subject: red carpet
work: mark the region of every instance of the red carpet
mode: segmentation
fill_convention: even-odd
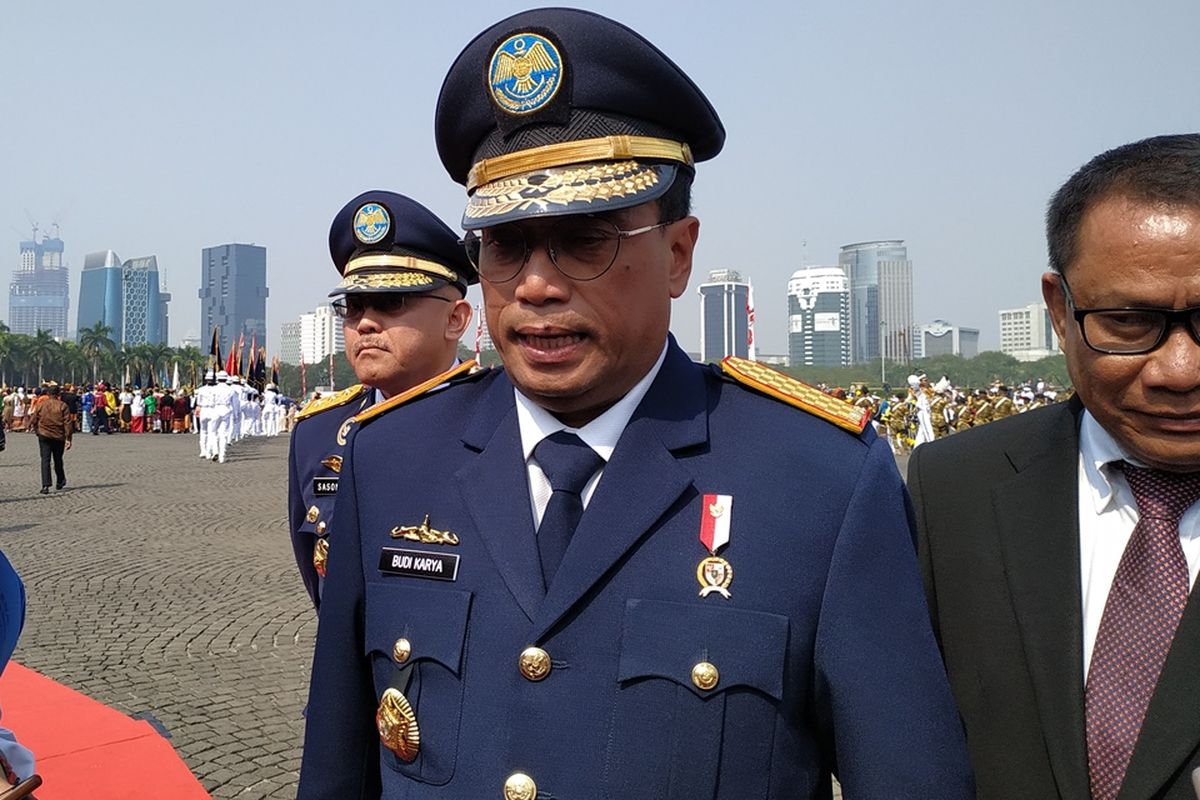
[[[37,770],[45,782],[36,793],[38,800],[209,800],[210,796],[169,744],[148,722],[132,718],[11,661],[0,678],[0,723],[14,732],[18,740],[35,754]]]

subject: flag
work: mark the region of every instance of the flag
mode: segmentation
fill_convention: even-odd
[[[220,350],[219,331],[219,327],[214,326],[212,334],[212,340],[210,350],[210,368],[214,373],[221,368],[222,360]]]
[[[328,358],[328,372],[329,386],[331,391],[336,391],[336,386],[334,374],[334,356],[332,352],[330,352]]]
[[[244,330],[239,334],[239,338],[237,348],[237,358],[235,364],[235,371],[238,376],[242,375],[243,367],[243,353],[245,344],[244,341]],[[231,377],[235,372],[231,372]]]
[[[275,356],[272,362],[272,370],[271,381],[278,389],[279,379],[278,373],[279,361],[279,357]]]
[[[301,387],[300,397],[303,398],[307,396],[306,377],[306,365],[302,358],[301,360],[300,367],[300,377]]]
[[[235,350],[232,346],[226,359],[224,370],[230,377],[236,374],[236,363]]]
[[[250,349],[250,359],[247,377],[252,380],[256,377],[257,357],[256,330],[252,334],[252,339]]]
[[[754,308],[753,291],[752,285],[748,287],[746,313],[747,311],[747,339],[748,357],[751,361],[756,359],[756,345],[754,335],[755,312]]]
[[[177,359],[174,363],[172,386],[172,392],[179,392],[180,387],[179,363]]]

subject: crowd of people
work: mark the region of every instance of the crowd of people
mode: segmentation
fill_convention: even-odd
[[[922,444],[995,421],[1070,399],[1073,390],[1054,387],[1039,379],[1011,387],[998,381],[986,388],[955,387],[945,375],[934,384],[923,374],[909,376],[906,390],[876,395],[861,385],[852,389],[848,400],[869,413],[877,433],[888,440],[895,454],[905,454]],[[841,389],[830,392],[836,396],[846,396]]]

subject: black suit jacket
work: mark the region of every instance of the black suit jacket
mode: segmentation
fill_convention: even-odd
[[[920,556],[931,614],[952,686],[964,720],[980,798],[1088,800],[1089,794],[1084,715],[1078,497],[1078,431],[1083,409],[1078,399],[996,422],[919,447],[909,462],[908,484],[917,509]],[[1175,636],[1118,799],[1195,800],[1189,774],[1200,762],[1200,603],[1193,591]]]

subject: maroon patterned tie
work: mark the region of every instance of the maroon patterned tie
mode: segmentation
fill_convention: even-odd
[[[1091,790],[1094,800],[1110,800],[1117,797],[1150,700],[1189,595],[1189,570],[1180,542],[1178,523],[1185,510],[1200,497],[1200,473],[1172,473],[1122,465],[1139,510],[1139,519],[1121,558],[1106,603],[1091,660],[1085,694],[1087,741]]]

